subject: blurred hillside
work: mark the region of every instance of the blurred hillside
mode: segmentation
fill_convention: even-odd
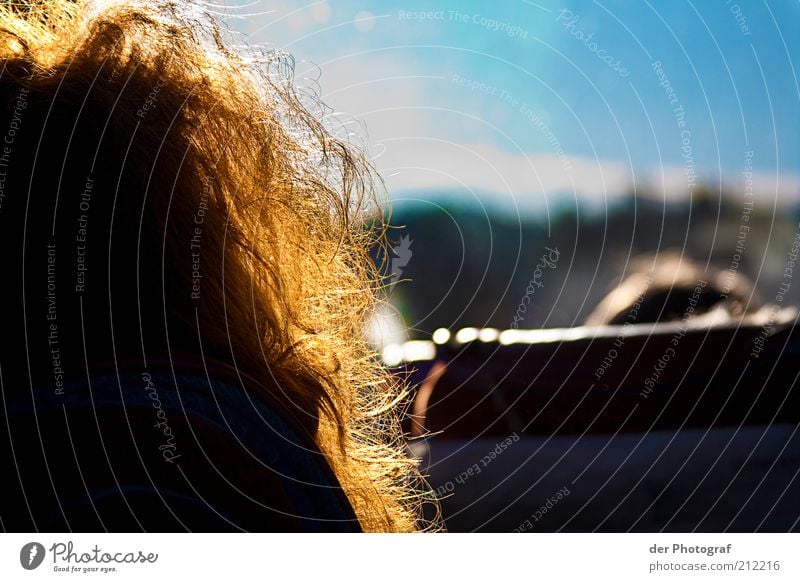
[[[534,290],[520,327],[566,327],[580,324],[605,294],[630,272],[630,259],[671,249],[682,249],[687,257],[722,270],[734,269],[753,280],[759,298],[772,302],[786,267],[787,255],[797,231],[800,207],[773,207],[757,196],[750,212],[734,194],[698,189],[690,202],[663,203],[641,193],[619,199],[607,208],[590,207],[570,201],[551,208],[549,216],[523,217],[443,200],[438,205],[399,200],[392,207],[391,224],[404,227],[390,231],[391,245],[405,255],[387,263],[387,271],[400,279],[387,292],[411,339],[428,337],[438,327],[458,328],[467,326],[509,328],[527,288]],[[800,304],[800,281],[787,292],[787,303]],[[557,251],[558,261],[552,264],[553,251]]]

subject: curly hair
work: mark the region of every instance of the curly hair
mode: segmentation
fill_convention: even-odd
[[[60,368],[82,370],[80,364],[188,352],[218,359],[255,378],[286,411],[308,427],[332,467],[365,531],[415,531],[427,527],[421,516],[425,495],[416,462],[405,454],[399,419],[406,385],[387,372],[364,337],[364,326],[380,301],[383,279],[369,252],[385,240],[380,180],[357,146],[336,138],[305,105],[293,79],[292,58],[279,52],[236,46],[229,31],[197,2],[157,0],[49,1],[0,6],[0,105],[12,135],[0,163],[4,167],[0,222],[5,268],[23,274],[0,291],[7,310],[2,319],[7,333],[25,333],[26,343],[3,352],[3,369],[28,361],[28,376],[37,377],[36,356],[46,348],[37,329],[49,329],[47,298],[30,290],[48,288],[42,263],[49,248],[59,291]]]

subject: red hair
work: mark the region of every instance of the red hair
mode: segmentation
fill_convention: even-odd
[[[379,365],[362,332],[376,305],[382,282],[369,253],[383,238],[377,194],[381,183],[358,149],[334,137],[302,105],[291,80],[291,61],[285,54],[234,49],[218,23],[194,2],[152,1],[77,2],[50,0],[0,8],[0,95],[9,117],[22,90],[27,91],[14,158],[15,200],[0,211],[5,246],[22,238],[27,255],[13,264],[30,274],[2,292],[13,306],[41,279],[41,263],[26,263],[44,241],[53,240],[58,249],[59,319],[64,365],[186,351],[221,360],[258,379],[269,395],[309,428],[330,463],[366,531],[411,531],[421,529],[422,482],[414,461],[406,456],[396,410],[404,395],[403,385]],[[16,331],[46,330],[46,317],[34,314],[7,323]],[[87,241],[82,270],[77,267],[76,226],[83,216]]]

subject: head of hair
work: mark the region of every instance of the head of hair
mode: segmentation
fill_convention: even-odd
[[[640,257],[633,261],[631,273],[613,290],[603,298],[586,320],[586,325],[621,325],[625,323],[654,323],[681,320],[686,316],[691,301],[695,302],[690,313],[691,318],[706,315],[713,312],[724,318],[733,318],[756,312],[762,304],[754,294],[752,286],[745,276],[737,272],[719,270],[713,267],[705,268],[692,259],[675,250],[666,250],[656,256]]]
[[[52,379],[52,340],[57,333],[59,365],[68,374],[89,374],[95,364],[190,353],[220,360],[259,380],[265,391],[308,427],[334,470],[364,529],[402,531],[420,528],[419,473],[404,453],[396,408],[405,388],[378,363],[362,332],[379,299],[382,282],[369,252],[384,237],[380,208],[381,182],[358,148],[334,136],[306,106],[292,79],[292,58],[277,51],[239,48],[216,18],[193,1],[143,0],[74,1],[48,0],[0,7],[0,227],[0,253],[10,282],[1,288],[3,333],[19,340],[2,353],[3,374],[32,381]]]

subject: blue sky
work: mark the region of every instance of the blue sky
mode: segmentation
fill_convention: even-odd
[[[329,122],[342,123],[366,142],[391,191],[446,191],[465,199],[493,193],[500,200],[536,207],[555,196],[574,195],[603,201],[626,192],[634,182],[666,197],[682,197],[693,188],[692,173],[709,184],[725,183],[735,191],[743,182],[746,152],[750,152],[757,193],[766,201],[796,201],[800,183],[800,2],[740,2],[534,2],[510,0],[503,2],[410,1],[254,2],[246,6],[233,4],[227,13],[243,15],[231,21],[249,42],[289,50],[296,58],[299,83],[318,88],[323,100],[338,113]]]

